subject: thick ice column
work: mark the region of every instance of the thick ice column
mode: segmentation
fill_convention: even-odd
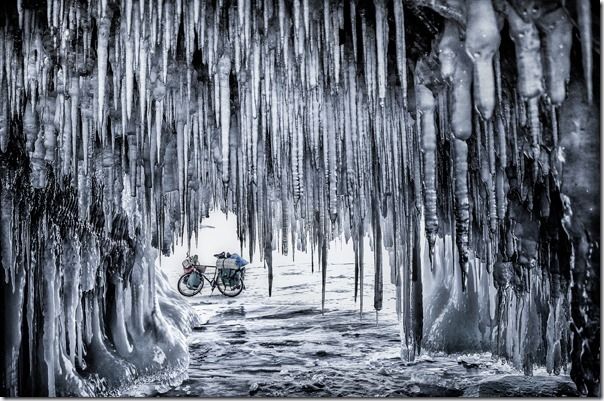
[[[570,78],[570,53],[572,42],[572,26],[566,10],[561,7],[542,16],[538,21],[538,25],[544,33],[544,53],[545,75],[547,91],[551,101],[554,105],[558,105],[562,103],[566,96],[566,86]]]
[[[490,119],[495,107],[495,81],[492,60],[495,53],[499,47],[501,39],[494,9],[491,0],[469,0],[466,4],[467,15],[465,48],[474,65],[474,100],[481,115],[485,119]]]
[[[456,23],[448,19],[445,22],[444,28],[437,50],[440,63],[440,68],[443,79],[451,79],[456,69],[458,54],[463,45],[459,38],[460,34],[459,29]]]
[[[510,6],[506,8],[508,22],[510,29],[510,35],[515,44],[517,72],[518,73],[517,88],[519,93],[523,98],[528,99],[541,95],[543,91],[543,70],[541,58],[541,47],[539,33],[533,21],[525,21],[521,16],[517,14],[513,7]]]

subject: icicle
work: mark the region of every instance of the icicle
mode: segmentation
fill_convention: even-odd
[[[455,155],[454,167],[455,171],[455,202],[456,224],[456,239],[459,255],[459,263],[461,270],[462,287],[465,292],[469,260],[469,231],[470,227],[469,222],[470,214],[468,192],[468,163],[467,159],[468,155],[468,147],[464,140],[454,139]]]
[[[451,118],[451,124],[454,136],[458,139],[467,140],[470,138],[472,131],[472,113],[471,90],[472,80],[471,69],[472,67],[469,59],[464,52],[458,51],[456,58],[456,62],[452,79],[453,86],[452,91]]]
[[[394,0],[393,2],[395,23],[396,53],[397,69],[402,88],[403,96],[403,106],[407,107],[407,77],[406,54],[405,27],[404,9],[403,7],[402,0]],[[356,50],[355,52],[355,58],[356,56]]]
[[[548,94],[551,101],[554,105],[558,105],[562,103],[566,97],[566,85],[570,78],[570,53],[572,42],[572,26],[566,11],[561,7],[541,17],[538,23],[541,29],[545,33],[544,42],[544,57],[546,69],[545,75]]]
[[[126,98],[126,114],[129,121],[132,114],[132,110],[134,99],[134,47],[133,38],[129,36],[126,40],[125,51],[125,76]]]
[[[154,123],[156,131],[156,135],[157,157],[157,161],[161,160],[161,156],[162,146],[161,140],[163,124],[163,102],[156,99],[155,104],[155,123]]]
[[[511,37],[515,44],[518,77],[517,85],[519,94],[524,98],[528,99],[536,96],[540,96],[543,91],[542,82],[543,78],[541,56],[541,51],[539,34],[535,25],[532,21],[526,22],[514,11],[513,7],[507,7],[507,19],[509,24]]]
[[[496,118],[497,146],[499,161],[496,173],[497,213],[500,221],[505,221],[505,216],[507,208],[507,201],[506,196],[509,189],[507,183],[505,170],[508,166],[507,151],[507,133],[504,125],[502,113],[498,112]]]
[[[375,0],[375,12],[376,34],[377,62],[378,88],[378,96],[380,100],[380,103],[383,107],[383,102],[386,94],[387,64],[386,58],[387,56],[387,39],[385,36],[385,5],[384,0]]]
[[[222,143],[222,179],[224,183],[228,183],[229,179],[229,145],[230,123],[231,116],[230,109],[230,87],[229,78],[231,61],[229,55],[225,54],[219,59],[218,70],[220,105],[220,124]]]
[[[442,78],[447,79],[452,79],[457,63],[456,61],[460,48],[462,45],[459,39],[459,30],[457,25],[451,20],[447,19],[445,23],[444,31],[438,46],[438,55],[440,62]],[[395,4],[399,2],[396,0]]]
[[[146,39],[142,41],[140,48],[140,57],[138,65],[138,73],[139,95],[139,106],[140,114],[141,130],[144,126],[144,123],[146,118],[146,114],[147,96],[146,89],[147,81],[146,83],[147,65],[147,43]]]
[[[532,98],[528,100],[528,109],[530,129],[531,139],[532,156],[535,161],[540,161],[541,143],[541,123],[539,119],[539,111],[538,98]]]
[[[10,128],[9,105],[8,100],[6,96],[6,84],[5,86],[2,79],[2,85],[0,85],[0,88],[2,88],[2,95],[4,99],[0,107],[0,152],[6,152],[8,147]],[[32,131],[25,127],[26,123],[31,127],[32,122],[28,121],[24,121],[24,129],[26,133],[29,142],[29,138],[35,134]],[[34,118],[32,117],[28,116],[26,110],[26,118]],[[31,107],[28,102],[28,106],[31,114]]]
[[[577,10],[578,22],[581,39],[581,47],[583,68],[583,72],[586,84],[587,100],[590,105],[593,100],[593,80],[592,39],[592,21],[591,0],[577,0]]]
[[[325,307],[326,278],[327,276],[327,241],[324,233],[320,236],[322,237],[321,242],[321,252],[320,256],[321,262],[321,279],[322,287],[321,294],[322,292],[321,299],[321,310],[323,314]]]
[[[488,211],[489,219],[489,228],[492,235],[496,234],[498,221],[496,195],[495,169],[496,162],[495,159],[495,143],[493,131],[493,126],[491,121],[487,121],[486,123],[487,150],[488,152],[486,160],[488,167],[486,173],[487,178],[485,182],[487,186],[489,213]]]
[[[105,93],[106,87],[106,80],[108,56],[108,47],[110,23],[109,18],[101,18],[99,24],[97,44],[98,83],[98,114],[97,121],[100,129],[104,116]]]
[[[49,100],[47,104],[47,108],[44,113],[44,145],[46,149],[44,159],[49,162],[53,164],[55,159],[56,137],[56,132],[54,122],[53,123],[55,105],[53,100]]]
[[[69,173],[71,166],[71,157],[77,157],[77,155],[72,155],[72,135],[71,112],[71,99],[67,99],[65,102],[64,111],[63,109],[65,122],[63,129],[61,142],[62,168],[62,172],[66,177]]]
[[[177,112],[176,130],[177,136],[176,135],[177,157],[178,181],[179,198],[181,202],[180,207],[181,211],[184,212],[184,206],[183,201],[185,194],[185,146],[184,139],[185,135],[184,130],[184,117],[181,112]],[[182,105],[177,109],[182,111]]]
[[[465,46],[467,53],[474,63],[474,100],[480,113],[484,119],[490,119],[495,106],[495,86],[493,72],[492,58],[500,43],[500,38],[498,26],[494,9],[491,0],[469,0],[467,3],[467,22]]]
[[[377,201],[377,197],[374,192],[372,196],[372,219],[374,246],[374,267],[375,271],[374,278],[374,308],[376,312],[382,310],[383,298],[383,275],[382,268],[383,270],[382,261],[382,235],[379,211],[379,206]]]
[[[422,84],[416,85],[417,101],[417,106],[420,113],[418,117],[421,124],[422,141],[421,145],[423,153],[424,191],[425,215],[425,225],[426,233],[429,245],[429,255],[432,260],[438,229],[437,203],[436,184],[436,136],[434,116],[435,101],[432,92]]]
[[[337,217],[338,212],[337,207],[337,177],[336,154],[336,133],[333,124],[333,120],[330,119],[327,123],[327,127],[325,135],[327,137],[328,165],[329,201],[329,215],[332,222],[333,223]],[[328,113],[325,118],[333,114],[329,113],[333,110],[331,102],[328,102]]]
[[[357,16],[356,9],[356,0],[352,0],[349,2],[350,14],[351,27],[352,33],[351,31],[352,36],[353,56],[355,63],[357,62],[358,52],[357,27],[356,20]]]

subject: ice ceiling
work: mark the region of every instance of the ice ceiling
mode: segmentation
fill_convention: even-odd
[[[582,393],[599,394],[599,73],[592,58],[599,48],[590,0],[558,1],[441,0],[421,1],[216,0],[18,1],[7,6],[0,33],[0,158],[2,306],[15,331],[7,334],[3,386],[16,393],[61,393],[74,386],[54,387],[69,374],[88,384],[96,367],[101,378],[114,367],[107,360],[145,361],[133,340],[167,325],[158,312],[152,245],[168,255],[175,237],[190,239],[213,206],[238,215],[238,235],[253,250],[257,244],[272,279],[271,252],[310,251],[319,256],[324,285],[330,240],[343,235],[355,244],[355,295],[363,284],[363,236],[372,238],[375,267],[373,307],[381,310],[385,260],[382,249],[387,250],[391,282],[397,286],[405,356],[412,359],[423,346],[451,352],[462,342],[458,320],[466,316],[480,322],[480,339],[460,351],[489,349],[530,373],[536,363],[557,374],[570,363],[571,375]],[[422,274],[431,269],[442,280],[428,305],[424,305]],[[478,304],[496,293],[495,318]],[[448,282],[460,282],[463,290],[447,304]],[[454,238],[455,249],[446,248],[447,238]],[[444,310],[439,318],[431,318],[436,307]],[[35,384],[23,383],[32,371]]]

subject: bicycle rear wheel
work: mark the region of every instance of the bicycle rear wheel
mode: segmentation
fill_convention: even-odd
[[[228,279],[226,283],[222,275],[218,273],[218,277],[216,279],[216,285],[219,291],[224,295],[228,297],[234,297],[238,295],[242,292],[244,286],[243,281],[241,274],[237,274],[235,278]]]
[[[204,281],[202,277],[200,279],[200,283],[195,289],[191,289],[188,285],[188,281],[192,273],[187,273],[180,277],[178,284],[178,292],[184,296],[191,297],[197,294],[202,290],[204,285]]]

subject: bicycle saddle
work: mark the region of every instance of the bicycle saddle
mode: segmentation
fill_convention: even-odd
[[[218,258],[216,259],[222,259],[226,258],[225,252],[220,252],[222,253],[214,254],[214,257]]]

